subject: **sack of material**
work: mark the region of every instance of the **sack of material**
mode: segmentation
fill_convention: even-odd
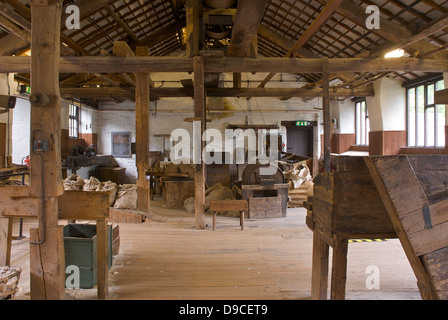
[[[72,174],[64,180],[64,190],[67,191],[80,191],[83,189],[84,181],[82,178],[75,174]]]
[[[184,201],[183,205],[186,211],[190,213],[194,213],[195,211],[195,198],[193,197],[189,197]]]
[[[107,181],[102,183],[102,187],[101,191],[105,192],[109,192],[109,205],[112,207],[114,205],[118,189],[117,184],[111,181]]]
[[[114,205],[114,208],[123,209],[136,209],[137,207],[138,194],[137,193],[137,186],[134,184],[122,184],[124,185],[119,185],[119,186],[116,198]]]
[[[286,180],[290,180],[292,183],[294,189],[296,189],[300,187],[303,183],[307,181],[311,181],[312,179],[309,168],[307,167],[306,162],[307,161],[303,161],[294,164],[294,168],[290,170],[284,172],[284,176]]]
[[[84,180],[83,191],[101,191],[102,186],[100,181],[96,178],[92,176],[88,179],[86,179]]]

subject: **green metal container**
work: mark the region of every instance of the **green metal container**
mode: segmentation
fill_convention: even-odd
[[[80,272],[80,288],[85,289],[93,288],[97,283],[97,241],[96,224],[67,224],[63,229],[64,239],[65,261],[65,266],[74,265],[78,267]],[[108,227],[108,263],[109,269],[112,265],[112,227],[111,223]],[[70,275],[66,274],[66,278]]]

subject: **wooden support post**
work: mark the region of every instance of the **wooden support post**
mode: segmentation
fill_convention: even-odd
[[[242,78],[242,77],[241,73],[234,73],[233,76],[233,88],[241,88]]]
[[[311,299],[316,300],[327,300],[328,278],[329,246],[326,242],[321,239],[317,231],[313,232],[313,247],[312,270],[312,278],[311,295]]]
[[[206,126],[205,101],[204,70],[204,62],[203,57],[198,56],[193,58],[194,70],[194,104],[195,120],[200,121],[201,122],[200,137],[202,136]],[[206,180],[204,159],[202,159],[202,150],[204,150],[204,143],[201,138],[200,148],[201,154],[200,163],[195,163],[195,225],[196,229],[205,229],[205,184]]]
[[[331,300],[344,300],[345,298],[346,279],[347,263],[348,239],[340,235],[336,235],[335,245],[333,248],[333,262],[332,267],[331,290]]]
[[[60,0],[50,0],[44,1],[30,0],[32,33],[31,82],[32,91],[30,96],[31,108],[31,141],[30,174],[30,196],[34,197],[39,199],[38,213],[39,223],[38,230],[34,229],[31,234],[30,251],[30,275],[31,299],[48,299],[55,300],[63,298],[65,283],[65,272],[64,249],[62,227],[58,226],[58,196],[63,194],[60,141],[61,131],[61,108],[59,90],[60,31],[62,4]]]
[[[194,57],[199,54],[200,32],[199,24],[200,22],[200,18],[199,11],[200,13],[199,1],[191,0],[186,0],[186,43],[187,55],[190,57]]]
[[[13,219],[6,217],[0,217],[0,266],[10,266],[11,251],[12,229],[12,225]]]
[[[138,172],[137,189],[138,197],[137,208],[144,210],[149,210],[149,180],[146,179],[146,172],[149,167],[149,160],[148,156],[149,144],[149,106],[150,90],[149,73],[140,73],[135,75],[136,79],[136,88],[135,92],[136,102],[136,111],[135,115],[136,119],[136,164]],[[136,56],[149,56],[149,49],[146,47],[136,47]]]
[[[330,112],[329,87],[329,74],[328,70],[329,64],[328,58],[323,58],[322,72],[323,74],[323,111],[324,133],[324,161],[325,171],[330,171],[330,144],[331,135]]]
[[[96,224],[97,236],[97,266],[98,270],[97,275],[97,279],[98,299],[104,300],[107,299],[108,293],[108,257],[110,253],[108,251],[108,235],[107,220],[97,220]]]

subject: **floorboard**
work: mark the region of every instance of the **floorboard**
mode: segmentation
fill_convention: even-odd
[[[204,300],[262,300],[309,299],[311,283],[312,233],[305,224],[306,211],[302,208],[289,208],[285,218],[246,220],[244,230],[240,230],[238,218],[217,216],[217,230],[211,230],[211,215],[206,216],[208,227],[204,230],[194,230],[194,216],[183,210],[165,209],[161,201],[153,201],[150,216],[143,224],[120,224],[120,252],[114,257],[109,276],[109,299],[130,300]],[[420,299],[415,277],[398,240],[391,239],[380,242],[358,242],[349,244],[346,299],[362,300],[401,299],[405,300]],[[36,223],[25,219],[23,232],[25,239],[12,241],[12,265],[19,266],[23,269],[19,285],[20,289],[14,299],[29,299],[29,228]],[[366,268],[370,265],[376,265],[380,271],[380,288],[368,290],[366,286]],[[65,289],[69,299],[96,299],[96,288],[73,290]],[[14,235],[18,234],[18,219],[14,224]]]

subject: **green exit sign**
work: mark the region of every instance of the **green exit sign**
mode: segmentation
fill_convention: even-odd
[[[295,124],[297,126],[310,126],[311,124],[311,122],[310,121],[300,120],[298,121],[296,121]]]
[[[31,87],[26,85],[21,85],[20,88],[20,93],[25,94],[30,94],[31,92]]]

